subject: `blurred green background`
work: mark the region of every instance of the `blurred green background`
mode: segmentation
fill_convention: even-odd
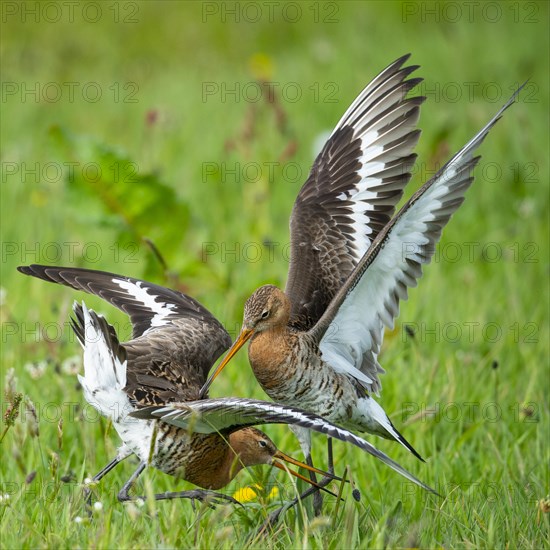
[[[483,494],[470,493],[459,507],[469,512],[464,532],[452,525],[418,539],[406,537],[438,522],[422,516],[421,498],[393,539],[377,539],[377,521],[397,499],[389,491],[387,504],[365,458],[348,452],[345,463],[361,458],[370,470],[354,474],[380,498],[364,533],[357,522],[348,543],[450,545],[540,541],[547,518],[536,523],[537,503],[548,491],[548,474],[540,466],[549,457],[543,434],[548,432],[548,6],[547,2],[103,2],[98,3],[2,2],[1,64],[2,68],[1,193],[2,381],[13,366],[22,392],[37,403],[83,401],[72,374],[55,367],[79,352],[66,322],[76,292],[23,278],[14,268],[30,262],[82,266],[145,278],[189,292],[217,315],[234,337],[239,329],[244,301],[257,286],[267,282],[284,285],[288,264],[288,220],[292,205],[323,139],[361,89],[385,66],[407,52],[425,80],[417,90],[428,98],[420,118],[419,162],[408,194],[483,126],[523,80],[531,81],[482,146],[483,157],[465,204],[445,230],[438,257],[403,308],[395,332],[387,336],[382,362],[387,369],[381,401],[398,425],[412,425],[405,433],[423,455],[435,457],[424,470],[384,442],[375,442],[430,484],[487,479],[531,487],[528,496],[489,511]],[[56,425],[45,422],[38,451],[22,427],[2,444],[18,450],[20,461],[2,460],[3,479],[22,480],[34,469],[45,484],[54,451],[60,466],[52,478],[71,472],[84,475],[83,453],[87,456],[86,474],[101,467],[117,439],[97,434],[97,424],[85,427],[65,421],[65,449],[57,448]],[[263,395],[253,379],[243,352],[212,389],[214,395]],[[479,414],[455,422],[421,413],[424,406],[477,402]],[[31,504],[28,513],[40,525],[26,543],[54,543],[47,521]],[[89,297],[86,302],[107,314],[125,338],[130,333],[126,317]],[[497,403],[502,414],[494,424],[481,411],[486,403]],[[89,539],[68,529],[61,539],[84,545]],[[280,442],[297,449],[295,441],[281,428],[273,428]],[[515,514],[532,529],[525,537],[506,513]],[[386,486],[401,482],[380,468]],[[499,538],[484,538],[490,527]],[[46,362],[43,373],[31,369]],[[75,507],[61,513],[74,517]],[[101,544],[113,542],[108,532]]]

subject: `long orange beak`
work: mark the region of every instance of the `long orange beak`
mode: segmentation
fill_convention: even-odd
[[[273,457],[272,465],[277,468],[289,473],[313,486],[314,486],[332,495],[338,497],[333,492],[319,485],[310,479],[293,470],[289,469],[280,461],[284,461],[308,470],[316,473],[324,477],[328,477],[337,481],[341,481],[341,478],[297,460],[278,450]]]
[[[289,463],[299,467],[318,474],[324,477],[327,477],[341,482],[342,478],[307,464],[295,459],[279,450],[277,452],[272,456],[276,460],[281,460]],[[276,461],[272,464],[276,465]]]
[[[252,329],[243,328],[237,339],[215,371],[209,377],[201,389],[199,395],[199,399],[202,399],[208,390],[214,380],[221,372],[232,358],[239,350],[250,338],[254,332]]]

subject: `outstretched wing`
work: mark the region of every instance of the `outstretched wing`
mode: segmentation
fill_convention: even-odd
[[[481,131],[460,150],[435,176],[418,190],[376,238],[350,278],[338,293],[321,319],[310,332],[319,343],[323,356],[336,370],[350,374],[362,383],[368,390],[377,392],[381,388],[378,374],[383,371],[376,359],[382,342],[384,325],[391,328],[399,311],[399,300],[407,298],[407,288],[415,286],[422,273],[422,265],[430,262],[443,228],[463,201],[465,192],[473,181],[472,171],[480,157],[473,157],[474,152],[503,113],[515,100],[519,89]]]
[[[17,269],[22,273],[48,281],[60,284],[98,296],[129,315],[133,326],[133,339],[158,328],[172,324],[177,320],[196,319],[219,331],[219,339],[226,347],[219,352],[221,353],[231,345],[231,339],[221,324],[207,309],[194,299],[177,291],[144,281],[107,272],[85,269],[48,266],[34,264],[29,266],[21,266]]]
[[[157,404],[198,397],[198,391],[203,384],[213,363],[231,344],[230,336],[216,318],[196,300],[179,292],[144,281],[111,273],[84,269],[32,265],[18,267],[19,272],[51,282],[62,284],[100,297],[129,315],[133,326],[133,339],[123,345],[128,359],[126,391],[130,398],[141,404]],[[83,324],[76,309],[77,323],[72,323],[79,340],[83,341],[83,335],[79,327]]]
[[[421,131],[415,129],[424,97],[406,98],[407,93],[423,79],[418,78],[405,80],[418,66],[401,67],[410,55],[406,55],[393,63],[378,75],[360,94],[345,113],[316,159],[309,176],[296,199],[291,216],[291,259],[286,292],[292,304],[290,324],[301,330],[308,330],[317,322],[338,290],[351,273],[378,233],[388,223],[411,175],[410,170],[417,156],[412,153]]]
[[[335,425],[312,413],[270,402],[239,398],[220,398],[181,403],[173,403],[168,406],[147,407],[134,412],[132,416],[146,419],[157,418],[165,422],[178,427],[200,433],[229,432],[249,426],[272,423],[284,423],[299,426],[319,432],[339,440],[351,443],[377,458],[406,478],[428,491],[437,494],[434,490],[423,483],[382,452],[363,439],[346,430]]]

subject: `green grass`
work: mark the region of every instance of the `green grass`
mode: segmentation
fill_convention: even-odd
[[[548,452],[548,81],[548,4],[533,2],[501,4],[501,16],[459,3],[422,3],[307,3],[298,22],[285,22],[277,7],[272,25],[265,7],[257,24],[205,12],[213,3],[120,3],[120,18],[137,18],[137,23],[113,23],[115,13],[106,2],[98,22],[87,23],[77,8],[72,23],[66,11],[56,24],[53,11],[39,17],[5,14],[1,43],[3,89],[1,138],[2,174],[2,354],[1,381],[13,367],[19,391],[36,407],[39,433],[27,408],[2,440],[0,504],[2,547],[284,547],[335,548],[350,547],[540,548],[548,545],[549,516],[538,503],[549,495]],[[129,461],[110,474],[94,491],[103,508],[87,520],[82,506],[81,483],[111,459],[119,442],[114,432],[86,403],[65,360],[81,353],[66,323],[76,292],[21,277],[14,268],[20,264],[39,262],[93,267],[178,286],[205,304],[236,335],[246,297],[263,282],[284,285],[287,269],[288,217],[296,195],[312,161],[314,138],[332,127],[361,88],[383,67],[409,50],[425,79],[418,172],[410,186],[417,189],[424,175],[481,128],[519,83],[531,77],[530,92],[509,110],[481,147],[483,158],[466,201],[444,232],[439,254],[402,308],[395,332],[387,335],[381,359],[387,371],[380,401],[404,434],[428,461],[422,465],[396,444],[372,438],[372,442],[446,497],[442,500],[424,493],[355,448],[335,445],[339,473],[347,466],[363,498],[357,504],[346,487],[341,506],[327,498],[324,517],[303,521],[303,511],[289,513],[273,535],[253,543],[247,537],[279,500],[265,497],[274,482],[286,498],[295,493],[284,474],[259,467],[239,474],[226,493],[259,482],[266,494],[243,509],[192,510],[189,502],[147,502],[143,508],[118,504],[115,494],[133,470]],[[241,96],[204,95],[205,89],[245,87],[262,75],[276,82],[287,127],[278,127],[274,110],[264,102],[252,103]],[[263,397],[242,352],[214,385],[213,394]],[[191,487],[152,469],[138,483],[140,494]],[[265,427],[280,448],[299,457],[299,445],[287,427]],[[85,302],[106,313],[124,338],[130,333],[126,317],[91,297]],[[94,188],[81,175],[87,162],[102,162],[103,176]],[[139,182],[109,173],[109,158],[116,168],[134,161]],[[166,273],[142,238],[151,237],[169,264]],[[314,461],[325,466],[325,439],[314,437]],[[100,89],[103,97],[91,103],[81,93],[88,82],[87,93]],[[49,82],[51,98],[60,84],[63,93],[57,102],[42,96]],[[41,98],[20,94],[38,83]],[[46,362],[44,371],[31,374],[28,364]],[[250,140],[242,139],[252,117],[256,123]],[[68,182],[68,162],[76,163],[76,178]],[[333,6],[338,7],[334,22],[315,22],[329,17]],[[438,10],[441,22],[424,10],[431,6]],[[156,123],[146,124],[147,113],[157,112]],[[302,97],[294,102],[291,90],[301,89]],[[240,177],[226,173],[239,163]]]

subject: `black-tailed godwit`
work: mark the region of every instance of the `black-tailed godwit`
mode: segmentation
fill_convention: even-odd
[[[470,141],[393,216],[394,208],[409,178],[414,156],[410,152],[417,140],[417,131],[413,130],[422,98],[404,99],[412,81],[402,81],[412,68],[400,68],[406,57],[395,62],[374,79],[348,109],[319,155],[294,205],[291,220],[291,261],[285,292],[272,285],[266,285],[255,291],[245,304],[242,330],[235,343],[203,387],[203,393],[241,347],[250,339],[248,354],[253,371],[262,388],[275,401],[308,410],[351,430],[370,433],[399,442],[416,456],[422,458],[397,430],[373,395],[381,389],[379,375],[384,372],[378,361],[385,327],[392,328],[399,309],[399,301],[407,298],[408,288],[415,286],[422,273],[422,265],[429,263],[443,228],[464,199],[464,195],[473,180],[472,171],[480,157],[472,156],[491,128],[515,99],[519,89],[478,134]],[[311,434],[297,426],[290,426],[297,434],[310,465]]]
[[[274,403],[236,398],[200,399],[199,392],[213,363],[231,344],[231,338],[214,316],[197,301],[179,292],[140,280],[105,272],[83,269],[33,265],[18,267],[22,273],[99,296],[129,315],[133,328],[132,340],[121,344],[113,327],[101,316],[79,304],[74,305],[73,328],[84,351],[84,375],[79,377],[87,401],[112,422],[123,443],[114,459],[92,479],[98,481],[124,459],[135,453],[141,463],[118,495],[120,500],[129,500],[129,488],[148,465],[210,491],[226,486],[242,468],[256,464],[270,464],[285,470],[282,462],[288,462],[320,474],[339,479],[296,460],[281,452],[266,435],[252,426],[267,423],[288,423],[314,430],[353,444],[372,454],[415,483],[430,489],[366,441],[316,415]],[[188,498],[217,502],[234,499],[223,494],[193,490],[156,494],[155,499]],[[305,479],[299,473],[290,471],[296,476]]]

